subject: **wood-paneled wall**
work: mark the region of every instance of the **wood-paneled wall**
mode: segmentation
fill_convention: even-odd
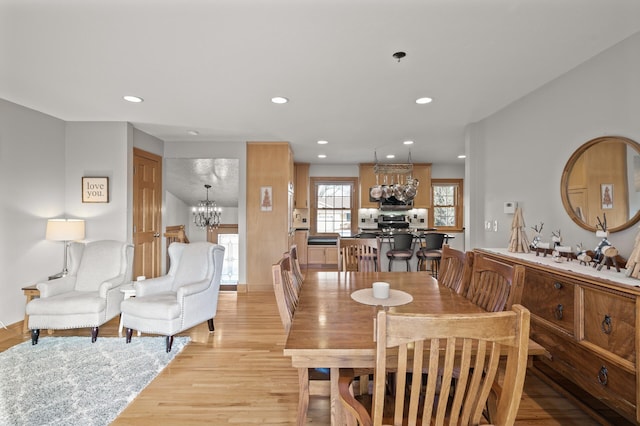
[[[271,274],[271,265],[277,261],[288,248],[288,235],[291,222],[292,203],[293,167],[293,157],[289,144],[285,142],[248,142],[247,147],[247,252],[247,291],[263,291],[272,289]],[[260,190],[264,187],[271,187],[271,197],[272,209],[268,211],[262,211],[261,206],[263,195]]]

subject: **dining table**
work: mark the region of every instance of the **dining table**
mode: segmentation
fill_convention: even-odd
[[[379,309],[386,309],[391,312],[440,314],[485,312],[482,309],[463,296],[438,283],[428,272],[350,272],[319,270],[307,272],[299,294],[299,299],[283,353],[292,360],[292,366],[298,369],[299,383],[299,399],[297,415],[297,425],[305,425],[309,399],[309,368],[324,368],[330,370],[331,425],[343,425],[345,420],[338,390],[339,368],[371,369],[372,373],[375,366],[376,344],[374,340],[374,326],[376,314]],[[370,294],[374,282],[389,282],[390,299],[375,299]],[[544,348],[530,340],[528,356],[545,354]]]

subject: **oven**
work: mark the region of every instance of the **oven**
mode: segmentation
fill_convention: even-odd
[[[408,216],[400,214],[381,214],[378,219],[378,229],[409,229],[409,221]]]

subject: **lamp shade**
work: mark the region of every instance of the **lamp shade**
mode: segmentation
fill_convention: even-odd
[[[49,219],[47,223],[46,232],[46,239],[54,241],[75,241],[84,239],[85,235],[85,221],[80,219]]]

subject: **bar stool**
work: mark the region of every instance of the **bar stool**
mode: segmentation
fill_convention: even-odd
[[[410,260],[413,256],[414,252],[413,243],[414,236],[410,233],[402,233],[400,234],[393,234],[391,237],[391,249],[387,251],[387,255],[389,262],[388,270],[391,271],[392,261],[397,260],[405,260],[407,271],[410,271]]]
[[[417,270],[420,271],[424,264],[429,264],[429,270],[434,278],[437,278],[439,263],[442,256],[442,248],[446,238],[446,234],[442,233],[427,233],[422,235],[421,239],[425,239],[422,247],[417,250],[416,255],[418,261]]]

